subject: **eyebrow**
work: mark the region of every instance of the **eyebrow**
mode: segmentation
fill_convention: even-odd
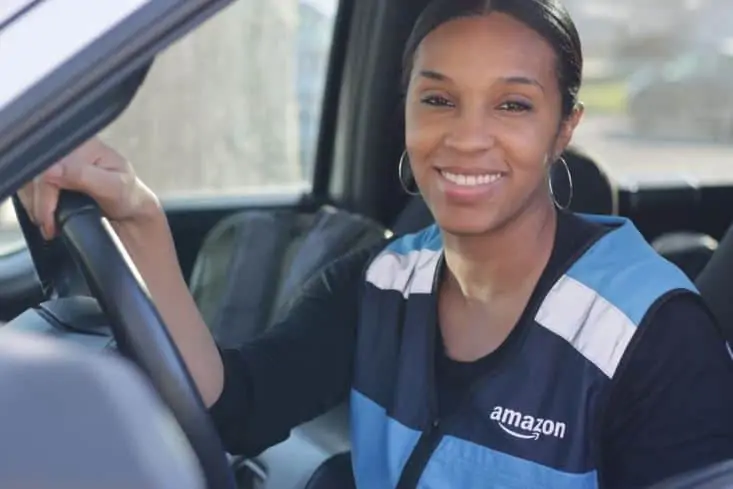
[[[522,76],[511,76],[509,77],[505,77],[501,78],[502,82],[509,84],[516,84],[533,85],[539,88],[544,91],[543,85],[537,80],[533,78]]]
[[[537,87],[544,91],[543,85],[538,81],[536,79],[524,76],[511,76],[507,77],[500,77],[499,82],[506,84],[513,84],[532,85]],[[433,70],[420,70],[419,75],[426,78],[437,81],[450,81],[449,77],[443,74]]]
[[[421,70],[419,73],[420,76],[430,79],[438,81],[448,81],[449,77],[441,73],[431,70]]]

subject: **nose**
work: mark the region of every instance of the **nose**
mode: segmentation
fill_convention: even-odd
[[[493,147],[495,143],[495,136],[492,130],[492,124],[482,107],[465,107],[457,112],[445,137],[444,141],[445,145],[457,151],[469,153],[485,151]]]

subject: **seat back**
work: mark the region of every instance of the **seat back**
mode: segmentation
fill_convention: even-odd
[[[661,255],[681,269],[690,279],[694,281],[707,264],[718,246],[718,242],[710,236],[702,233],[687,231],[676,231],[661,235],[651,243],[653,248]]]
[[[725,334],[727,340],[733,346],[733,288],[731,282],[733,275],[733,226],[731,226],[721,240],[705,266],[695,279],[695,283],[707,305]]]
[[[303,284],[332,260],[356,247],[369,245],[385,237],[385,229],[376,222],[349,212],[325,206],[313,214],[288,210],[278,211],[245,211],[226,218],[212,229],[205,239],[194,266],[190,282],[191,291],[204,318],[221,347],[235,347],[259,334],[286,314],[290,303],[296,298]]]
[[[553,190],[559,203],[563,205],[570,200],[569,209],[575,212],[602,215],[614,215],[618,213],[618,190],[613,181],[598,162],[586,153],[577,148],[573,147],[567,149],[563,154],[572,178],[572,200],[571,198],[569,181],[565,170],[558,164],[554,165],[552,174],[553,182]]]
[[[49,337],[0,329],[0,455],[0,488],[63,489],[205,489],[204,479],[197,460],[182,431],[144,377],[130,364],[116,356],[104,355]]]

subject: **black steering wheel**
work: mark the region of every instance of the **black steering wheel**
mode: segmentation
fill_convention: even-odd
[[[107,315],[113,335],[121,350],[137,364],[149,378],[164,402],[168,405],[196,453],[209,489],[236,489],[236,484],[221,442],[190,374],[162,319],[117,241],[95,202],[85,194],[63,191],[60,197],[56,215],[57,227],[66,249],[83,276],[90,292]],[[38,257],[44,253],[36,247],[43,241],[36,227],[31,225],[26,212],[16,203],[16,210],[30,249],[38,267]],[[63,257],[53,256],[59,265],[64,262]],[[67,266],[58,273],[69,273]]]

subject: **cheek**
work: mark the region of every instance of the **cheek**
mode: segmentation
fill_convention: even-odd
[[[501,147],[508,164],[517,179],[528,180],[535,182],[543,177],[548,163],[547,159],[553,145],[554,133],[547,130],[549,126],[547,122],[538,120],[519,120],[513,123],[503,125],[501,133],[497,135],[497,142]]]
[[[420,173],[422,169],[428,166],[427,161],[432,152],[439,148],[444,137],[445,129],[445,124],[439,121],[434,117],[428,117],[422,112],[420,107],[411,106],[406,109],[405,118],[405,144],[410,156],[411,165],[416,176]]]

